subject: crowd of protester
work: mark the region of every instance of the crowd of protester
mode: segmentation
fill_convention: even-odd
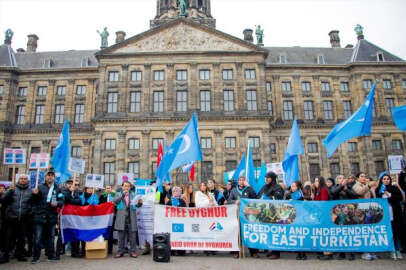
[[[59,211],[64,204],[79,205],[96,205],[107,202],[113,202],[115,206],[114,228],[118,236],[118,246],[114,258],[122,258],[127,252],[132,259],[137,257],[136,249],[138,244],[136,207],[142,207],[142,200],[135,201],[135,187],[129,182],[124,182],[114,191],[112,186],[106,186],[104,190],[95,190],[90,187],[80,187],[79,181],[70,179],[60,186],[55,185],[55,172],[49,171],[46,175],[44,183],[33,189],[29,187],[29,175],[21,174],[16,184],[6,189],[4,185],[0,185],[0,263],[8,263],[12,255],[19,261],[27,261],[30,256],[32,264],[40,261],[41,249],[45,249],[45,255],[49,261],[58,261],[66,249],[70,249],[70,257],[81,258],[85,256],[85,242],[77,241],[63,244],[59,227]],[[405,194],[406,186],[405,171],[392,178],[387,172],[381,173],[375,181],[363,173],[353,176],[338,175],[335,179],[318,177],[314,181],[294,182],[289,188],[282,182],[278,180],[276,173],[268,172],[265,178],[265,184],[257,194],[242,175],[238,180],[231,180],[224,186],[211,179],[201,183],[197,187],[192,184],[176,185],[164,182],[162,192],[157,191],[156,197],[157,203],[179,207],[207,207],[231,204],[239,205],[241,198],[269,200],[291,200],[318,201],[372,198],[386,198],[389,203],[395,249],[391,254],[392,259],[402,259],[402,254],[406,249],[406,234],[404,228],[406,224]],[[359,210],[355,204],[344,206],[338,205],[332,211],[332,220],[336,225],[357,224],[370,224],[374,222],[373,218],[379,219],[379,215],[384,215],[376,209]],[[323,252],[316,255],[319,260],[344,259],[354,260],[356,254],[351,252],[334,254],[330,252]],[[267,259],[278,259],[282,256],[279,250],[265,251]],[[112,231],[108,243],[108,253],[112,254],[115,242]],[[379,259],[375,253],[362,253],[361,258],[367,260]],[[250,248],[249,255],[258,259],[262,251]],[[306,260],[307,256],[305,252],[297,252],[296,260]],[[172,255],[184,255],[192,252],[172,251]],[[215,251],[205,251],[206,256],[217,255]],[[143,256],[151,251],[148,244],[143,252]],[[239,257],[239,252],[231,252],[235,258]]]

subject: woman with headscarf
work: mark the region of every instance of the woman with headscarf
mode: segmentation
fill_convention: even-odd
[[[402,215],[401,202],[403,201],[403,197],[400,188],[396,185],[394,185],[390,176],[387,172],[382,172],[379,176],[379,182],[378,186],[375,191],[376,196],[379,198],[386,198],[388,201],[390,209],[391,222],[392,226],[393,236],[395,251],[391,253],[391,258],[395,260],[398,259],[403,259],[400,249],[401,249],[401,235],[403,222],[402,219]]]

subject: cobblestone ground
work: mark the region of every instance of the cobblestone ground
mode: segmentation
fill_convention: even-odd
[[[0,270],[27,270],[31,269],[40,270],[56,269],[67,270],[74,270],[78,269],[85,270],[101,270],[105,269],[118,270],[135,270],[142,269],[153,270],[158,269],[173,270],[200,270],[207,269],[226,270],[230,269],[235,270],[241,269],[246,270],[262,269],[293,270],[299,269],[308,270],[322,270],[326,269],[333,270],[375,270],[379,270],[406,269],[406,259],[402,260],[394,261],[390,259],[388,254],[380,254],[381,260],[367,261],[361,260],[359,254],[354,262],[346,260],[340,261],[336,260],[326,261],[318,261],[315,254],[308,254],[308,261],[297,261],[294,253],[282,253],[282,259],[271,261],[266,258],[264,254],[260,254],[262,258],[256,259],[248,257],[243,259],[234,259],[230,254],[222,253],[208,257],[201,253],[195,253],[180,257],[172,255],[170,263],[157,263],[153,261],[151,255],[141,256],[135,259],[133,259],[127,256],[119,259],[115,259],[111,256],[103,260],[94,260],[78,259],[67,256],[62,256],[61,261],[53,263],[47,262],[44,256],[41,257],[41,262],[35,265],[30,264],[30,262],[18,262],[14,260],[7,264],[0,265]]]

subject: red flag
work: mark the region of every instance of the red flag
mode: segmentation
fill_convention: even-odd
[[[156,168],[158,169],[159,166],[163,156],[163,147],[161,142],[159,142],[157,156]]]
[[[194,164],[193,164],[190,170],[190,176],[189,177],[192,182],[194,181],[195,169]]]

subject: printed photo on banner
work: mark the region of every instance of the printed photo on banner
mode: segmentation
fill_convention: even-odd
[[[85,187],[92,187],[98,189],[103,189],[104,187],[104,175],[92,174],[87,174],[86,176]]]
[[[81,159],[71,158],[69,160],[68,169],[72,172],[79,174],[83,174],[85,169],[85,160]]]
[[[132,173],[118,173],[117,178],[118,176],[117,185],[120,186],[121,186],[123,182],[125,182],[127,181],[133,184],[135,183],[134,176],[134,174]]]
[[[388,157],[389,169],[391,174],[399,174],[405,167],[405,162],[403,156],[399,155],[389,155]]]
[[[4,149],[3,164],[8,165],[19,165],[26,164],[26,149],[18,149],[6,148]]]
[[[49,164],[49,153],[35,153],[30,155],[30,169],[47,169]]]
[[[347,252],[384,252],[393,251],[394,246],[392,234],[391,218],[388,201],[384,199],[369,199],[330,201],[302,201],[296,200],[282,201],[256,200],[240,199],[240,215],[242,242],[245,246],[256,249],[290,251],[300,251]]]

